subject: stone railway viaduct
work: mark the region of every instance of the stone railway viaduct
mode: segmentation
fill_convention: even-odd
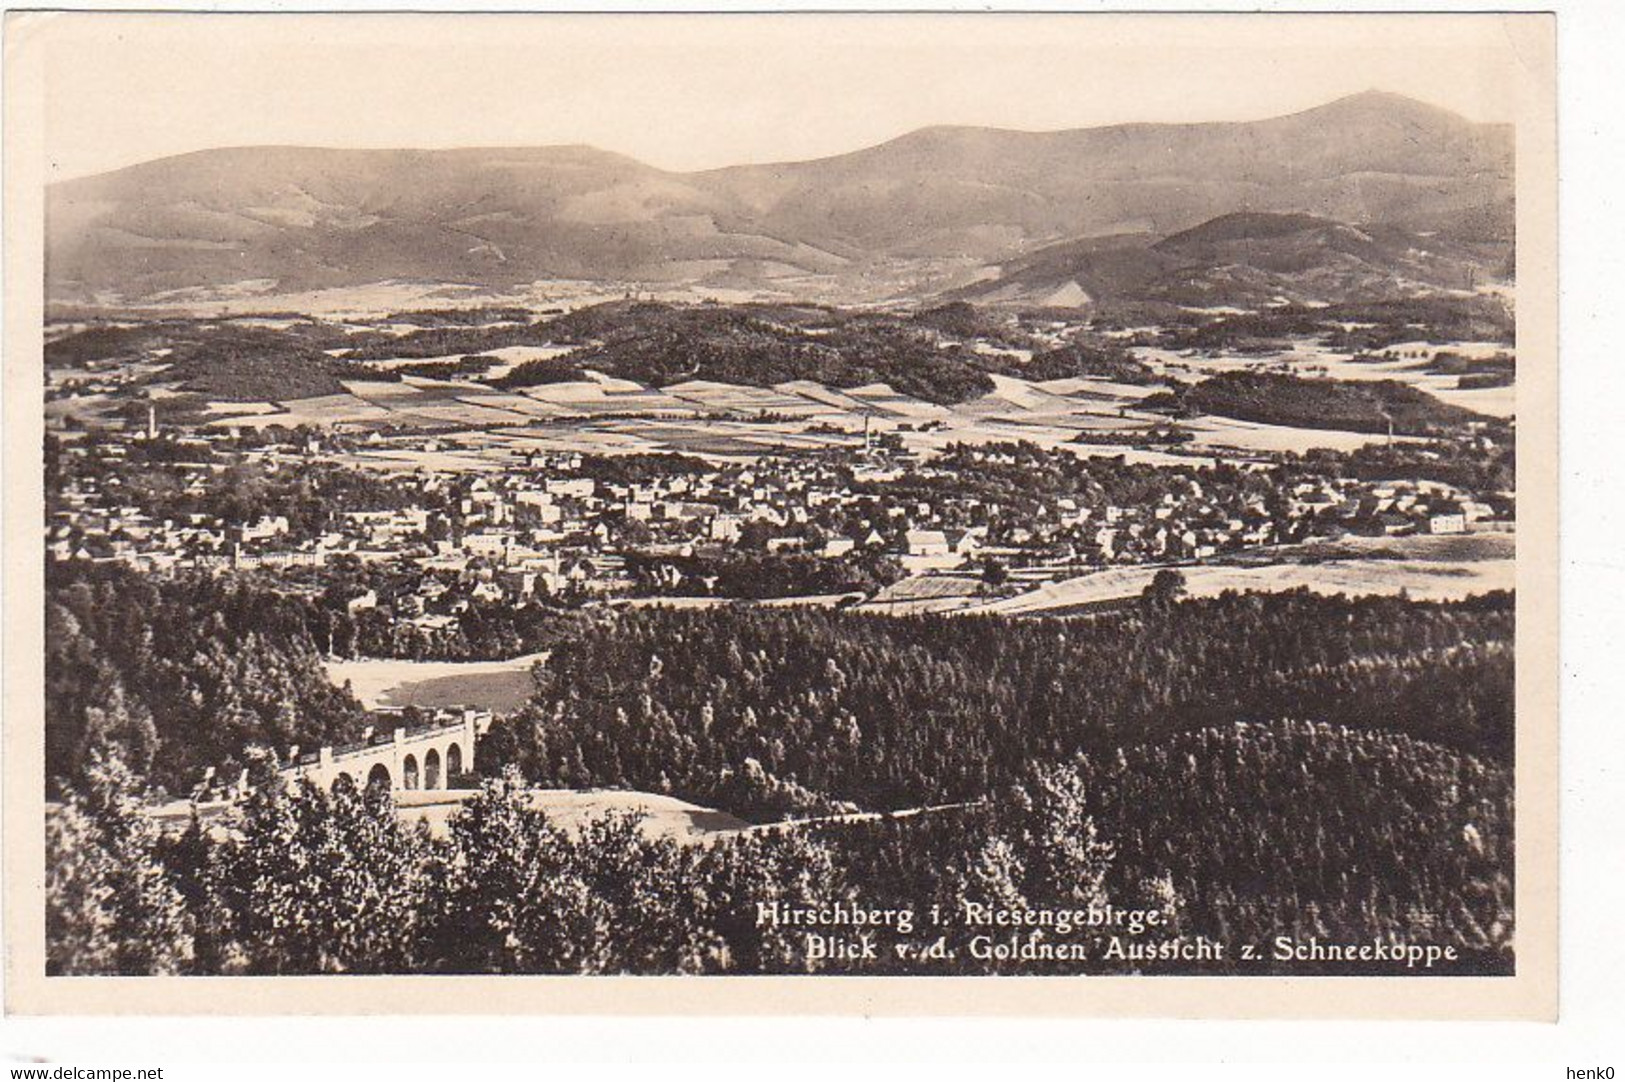
[[[393,791],[446,789],[452,779],[472,771],[477,740],[490,725],[491,715],[486,711],[464,710],[460,719],[449,722],[440,720],[381,733],[369,733],[360,741],[294,756],[294,761],[280,771],[289,781],[306,779],[327,790],[345,776],[357,787],[383,785]]]

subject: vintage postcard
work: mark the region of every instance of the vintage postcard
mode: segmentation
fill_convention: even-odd
[[[9,1012],[794,1012],[1549,1019],[1556,1014],[1556,459],[1554,19],[1545,15],[581,14],[26,13],[5,21],[5,951]]]

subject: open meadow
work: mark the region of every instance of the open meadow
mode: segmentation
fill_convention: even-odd
[[[547,652],[540,652],[502,661],[447,662],[394,659],[330,660],[324,663],[328,676],[335,685],[348,687],[367,710],[412,706],[427,709],[467,706],[505,714],[521,707],[533,691],[532,666],[546,662]]]

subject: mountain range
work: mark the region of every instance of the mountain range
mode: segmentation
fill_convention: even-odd
[[[1394,288],[1456,288],[1505,269],[1510,262],[1513,131],[1374,90],[1293,115],[1252,122],[1128,125],[1050,132],[934,126],[849,155],[679,174],[587,146],[436,150],[348,150],[257,146],[199,151],[52,185],[47,192],[47,292],[52,301],[151,300],[173,291],[242,288],[287,292],[404,279],[501,287],[558,279],[774,292],[860,301],[945,293],[993,301],[1079,303],[1108,296],[1196,301],[1275,296],[1314,300]]]

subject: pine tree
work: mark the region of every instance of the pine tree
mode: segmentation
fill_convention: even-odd
[[[46,917],[47,973],[66,975],[171,975],[185,972],[193,956],[192,922],[184,898],[168,876],[158,854],[159,827],[142,809],[133,775],[116,756],[97,752],[88,767],[83,788],[67,791],[65,804],[46,819]]]
[[[1012,811],[1008,828],[1012,845],[1026,858],[1025,894],[1033,900],[1082,907],[1107,903],[1106,882],[1115,853],[1114,845],[1102,839],[1093,817],[1089,815],[1084,784],[1076,768],[1063,765],[1042,764],[1029,771],[1025,782],[1016,787],[1011,803]]]
[[[426,911],[427,837],[402,825],[387,792],[364,792],[342,783],[331,797],[305,782],[291,788],[261,766],[257,787],[246,803],[234,838],[217,849],[205,875],[209,888],[210,928],[219,928],[221,965],[229,971],[267,974],[405,971],[414,968],[421,921]]]

